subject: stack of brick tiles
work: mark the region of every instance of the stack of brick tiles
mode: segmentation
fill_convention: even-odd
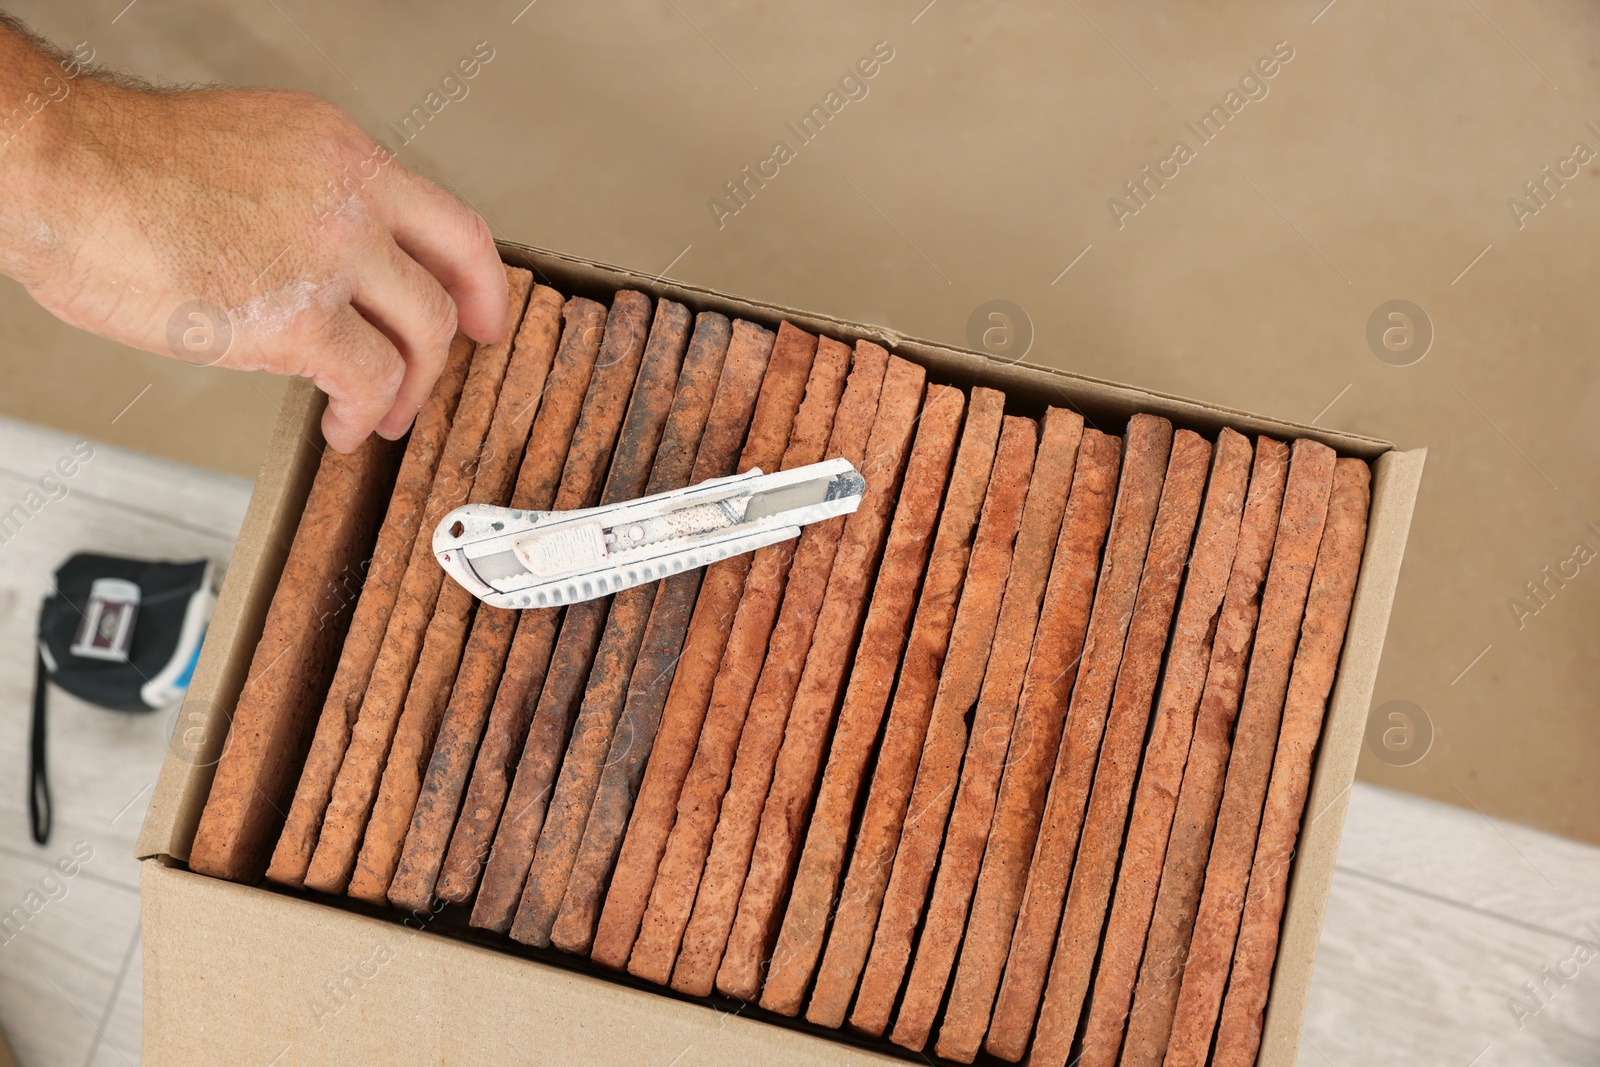
[[[762,325],[625,290],[603,302],[559,293],[507,268],[515,330],[496,345],[458,340],[407,442],[324,456],[273,600],[189,859],[194,871],[434,915],[687,993],[892,1043],[945,1061],[1143,1067],[1255,1062],[1308,782],[1364,553],[1370,468],[1309,439],[1284,442],[1223,429],[1211,440],[1148,413],[1108,426],[1066,409],[1013,411],[997,389],[949,385],[869,340],[817,337],[786,322]],[[867,487],[859,509],[749,555],[564,609],[509,611],[478,604],[433,561],[429,537],[442,514],[466,502],[561,510],[614,503],[752,469],[783,470],[839,456],[860,468]]]

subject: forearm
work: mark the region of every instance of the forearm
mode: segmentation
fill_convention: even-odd
[[[68,235],[83,227],[85,220],[73,217],[69,175],[86,171],[91,141],[73,134],[73,126],[90,126],[84,119],[104,105],[94,99],[97,90],[118,90],[86,76],[95,52],[85,42],[70,52],[60,51],[32,36],[7,18],[0,18],[0,190],[0,271],[31,286],[66,253],[71,241]]]

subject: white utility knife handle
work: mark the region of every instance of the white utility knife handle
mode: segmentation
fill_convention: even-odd
[[[769,475],[756,470],[618,504],[563,512],[522,510],[475,504],[455,509],[444,517],[434,533],[432,547],[444,570],[465,588],[490,605],[510,609],[552,607],[600,597],[797,536],[804,525],[855,511],[865,489],[863,478],[847,460],[835,459]]]

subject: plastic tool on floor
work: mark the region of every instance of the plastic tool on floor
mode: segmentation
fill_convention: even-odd
[[[508,609],[553,607],[596,598],[798,536],[802,526],[854,512],[862,500],[866,482],[848,459],[835,459],[771,474],[756,470],[614,505],[568,511],[530,511],[471,504],[445,514],[433,536],[433,549],[445,572],[488,605]]]
[[[53,573],[52,592],[43,602],[40,610],[30,748],[29,787],[30,828],[37,845],[48,843],[52,822],[52,804],[47,765],[47,691],[51,683],[81,700],[115,711],[144,712],[173,706],[186,694],[215,602],[212,561],[174,562],[140,560],[90,553],[75,553]]]

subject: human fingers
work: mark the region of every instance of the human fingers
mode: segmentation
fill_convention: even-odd
[[[395,191],[390,224],[395,243],[437,279],[456,304],[460,327],[470,336],[483,343],[501,340],[510,329],[505,272],[488,226],[479,215],[430,182],[406,171],[390,188]]]
[[[309,353],[303,359],[306,374],[328,395],[328,404],[321,421],[326,443],[342,453],[354,450],[392,409],[407,368],[393,343],[352,305],[346,305],[337,312],[318,337],[312,340]]]
[[[377,432],[391,441],[405,434],[427,397],[444,364],[457,324],[457,306],[437,279],[391,241],[385,241],[358,266],[352,302],[356,309],[390,340],[405,363],[405,372],[393,405],[376,425]]]

